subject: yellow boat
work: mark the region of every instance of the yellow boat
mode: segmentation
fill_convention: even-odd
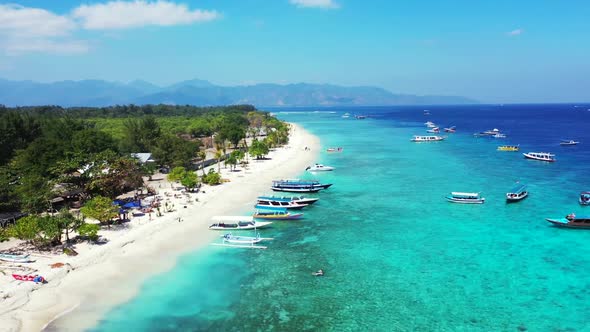
[[[497,148],[498,151],[510,151],[514,152],[519,151],[519,146],[517,145],[502,145]]]

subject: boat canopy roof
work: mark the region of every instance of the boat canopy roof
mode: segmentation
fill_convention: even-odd
[[[526,185],[520,183],[516,185],[508,192],[510,193],[519,194],[526,190]]]
[[[467,192],[451,192],[451,195],[455,197],[478,197],[479,195],[479,193]]]
[[[255,219],[251,216],[215,216],[211,218],[213,221],[222,222],[243,222],[241,221],[250,222],[254,220]]]

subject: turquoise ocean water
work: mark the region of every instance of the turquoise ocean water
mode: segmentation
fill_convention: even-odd
[[[345,152],[330,154],[322,151],[320,162],[338,168],[331,173],[304,176],[334,183],[333,187],[319,194],[322,200],[305,210],[305,219],[294,222],[277,222],[272,229],[264,230],[262,235],[276,237],[267,250],[245,250],[212,247],[182,257],[173,270],[150,279],[134,299],[111,310],[92,331],[414,331],[590,331],[590,231],[558,229],[549,225],[543,218],[585,212],[577,202],[579,191],[590,190],[590,132],[586,129],[590,116],[585,108],[570,106],[534,106],[453,108],[431,107],[431,117],[424,116],[421,108],[332,109],[328,112],[278,112],[280,119],[299,123],[321,139],[323,147],[342,146]],[[413,134],[425,134],[425,120],[458,125],[458,133],[439,143],[410,143]],[[559,161],[552,164],[525,160],[520,153],[497,152],[495,147],[505,143],[520,143],[522,150],[555,152]],[[448,203],[442,198],[451,191],[479,191],[487,199],[484,205],[461,205]],[[529,184],[530,198],[507,206],[503,196],[517,180]],[[496,127],[508,131],[507,140],[474,138],[471,133]],[[569,149],[558,146],[559,138],[582,139],[582,145]],[[345,111],[372,115],[367,120],[341,119]],[[312,277],[311,272],[321,268],[326,271],[325,277]]]

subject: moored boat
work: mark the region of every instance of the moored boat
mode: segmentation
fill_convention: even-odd
[[[506,199],[507,203],[517,202],[527,197],[528,197],[527,185],[519,183],[514,187],[510,190],[510,191],[506,193]]]
[[[295,179],[293,180],[279,180],[273,181],[271,188],[274,191],[297,192],[317,192],[317,191],[329,188],[333,184],[323,184],[316,180],[303,180]]]
[[[341,147],[331,147],[326,149],[327,152],[342,152],[343,150],[343,148]]]
[[[285,210],[279,211],[281,210],[258,210],[253,214],[253,218],[257,219],[272,220],[291,220],[300,219],[303,217],[303,213],[290,213]]]
[[[588,191],[580,193],[579,201],[580,205],[584,205],[585,206],[590,205],[590,191]]]
[[[519,151],[519,146],[517,145],[501,145],[503,146],[498,146],[497,150],[500,151],[504,151],[515,152]]]
[[[448,201],[453,203],[470,204],[482,204],[485,202],[485,198],[480,197],[480,193],[462,192],[451,192],[451,194],[450,195],[445,197]]]
[[[328,171],[332,171],[336,168],[329,166],[328,166],[321,164],[316,163],[316,164],[307,167],[306,170],[311,172]]]
[[[256,199],[259,201],[269,201],[290,202],[294,202],[300,204],[305,204],[309,205],[313,204],[319,200],[319,198],[314,198],[302,196],[281,196],[270,195],[266,196],[260,196]]]
[[[440,128],[438,127],[434,127],[426,131],[429,133],[438,133],[440,132]]]
[[[255,208],[276,209],[288,209],[299,210],[307,206],[307,204],[300,204],[295,202],[289,201],[272,201],[258,200],[256,206],[255,204]]]
[[[441,141],[445,139],[445,137],[439,136],[423,136],[415,135],[411,140],[411,141],[416,142],[428,142]]]
[[[214,223],[209,226],[209,230],[249,230],[266,227],[273,222],[263,222],[255,221],[252,216],[217,216],[213,217]]]
[[[572,213],[563,218],[557,218],[553,219],[549,218],[546,218],[547,221],[558,227],[571,228],[575,228],[590,229],[590,216],[586,216],[578,217],[573,213]]]
[[[560,143],[561,146],[571,146],[579,144],[580,142],[572,140],[562,140]]]
[[[555,155],[550,153],[544,152],[529,152],[527,153],[523,153],[524,157],[528,159],[550,162],[556,162]]]

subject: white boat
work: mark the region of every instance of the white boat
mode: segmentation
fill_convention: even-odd
[[[565,146],[571,146],[576,145],[580,143],[579,141],[569,140],[562,140],[560,143],[560,145]]]
[[[440,128],[438,127],[433,127],[433,128],[426,131],[429,133],[438,133],[440,132]]]
[[[33,260],[31,259],[29,254],[20,255],[14,254],[10,254],[0,253],[0,260],[15,263],[26,263],[33,262]]]
[[[494,138],[506,138],[506,135],[501,133],[497,133],[491,136]]]
[[[212,218],[216,222],[209,226],[209,230],[249,230],[266,227],[273,222],[263,222],[255,221],[252,216],[217,216]]]
[[[441,141],[445,139],[445,137],[439,136],[421,136],[415,135],[411,140],[411,141],[416,142],[426,142]]]
[[[317,164],[317,163],[315,164],[307,167],[306,170],[311,172],[326,171],[332,171],[336,168],[329,166],[328,166],[321,164]]]
[[[444,128],[444,130],[445,132],[454,133],[456,132],[456,127],[454,126],[450,126],[452,127]]]
[[[223,243],[224,242],[235,244],[255,244],[260,242],[265,241],[273,240],[273,238],[264,238],[260,237],[260,235],[258,232],[255,237],[247,236],[238,236],[232,234],[232,233],[228,233],[222,236]]]
[[[450,195],[445,197],[448,201],[453,203],[470,204],[482,204],[485,202],[485,198],[480,197],[480,193],[464,192],[451,192],[451,194]]]
[[[428,121],[424,123],[428,128],[432,128],[437,127],[433,122],[429,121]]]
[[[348,113],[344,113],[346,114],[342,115],[342,118],[349,118],[350,116],[350,114]]]
[[[529,152],[527,153],[523,153],[524,157],[528,159],[550,162],[556,162],[555,155],[550,153],[544,152]]]
[[[496,128],[493,128],[495,129],[485,131],[481,134],[488,135],[492,136],[500,133],[500,130]]]

